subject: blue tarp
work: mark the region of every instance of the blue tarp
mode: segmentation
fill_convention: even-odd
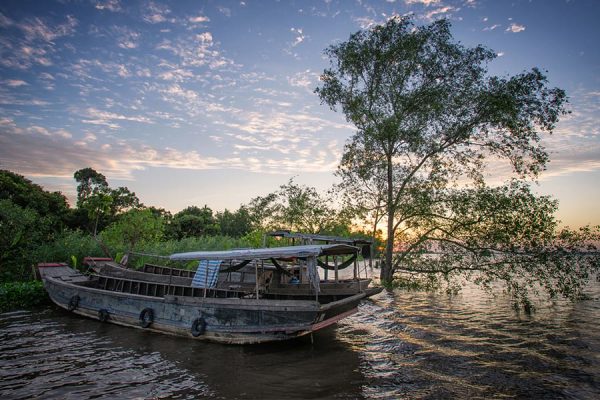
[[[197,270],[193,278],[191,287],[204,288],[212,288],[216,287],[221,260],[200,260]]]

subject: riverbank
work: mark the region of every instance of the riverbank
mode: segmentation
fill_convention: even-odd
[[[50,300],[45,290],[41,281],[27,281],[23,282],[12,282],[0,283],[0,312],[6,312],[21,309],[29,309],[43,305],[50,304]]]

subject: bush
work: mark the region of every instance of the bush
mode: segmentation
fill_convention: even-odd
[[[0,312],[4,312],[18,309],[34,307],[49,303],[49,298],[45,290],[41,281],[29,281],[27,282],[12,282],[0,284]]]
[[[105,256],[98,244],[92,236],[81,231],[67,231],[57,237],[56,241],[49,243],[45,243],[38,248],[32,258],[32,264],[36,264],[40,262],[65,262],[69,263],[74,267],[82,265],[83,258],[87,256],[92,256],[101,257]]]

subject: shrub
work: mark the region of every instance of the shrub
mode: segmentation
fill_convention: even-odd
[[[49,302],[49,298],[45,290],[41,281],[29,281],[27,282],[12,282],[0,284],[0,312],[4,312],[24,308],[32,308]]]

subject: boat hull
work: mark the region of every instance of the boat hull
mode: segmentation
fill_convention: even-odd
[[[157,332],[216,342],[234,344],[246,344],[285,340],[305,335],[325,327],[355,312],[358,304],[367,294],[363,293],[335,302],[322,305],[315,301],[301,300],[273,300],[234,298],[212,298],[172,296],[155,297],[105,290],[93,287],[92,282],[89,278],[65,266],[39,269],[46,289],[52,301],[59,306],[76,314],[120,325]],[[153,318],[149,324],[149,312]]]

